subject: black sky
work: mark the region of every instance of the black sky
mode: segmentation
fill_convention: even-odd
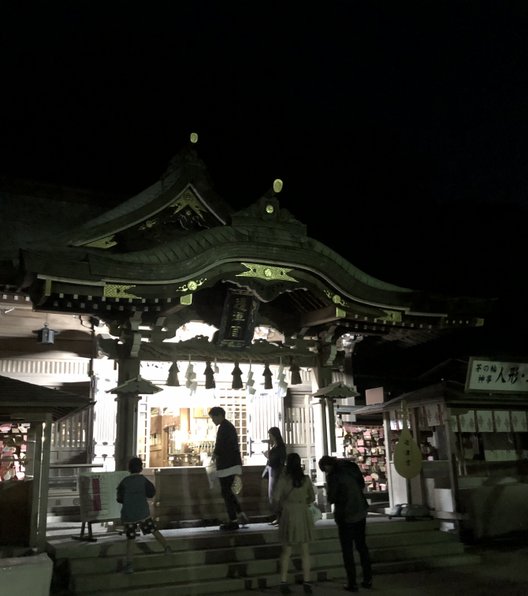
[[[260,197],[278,176],[285,181],[280,204],[308,225],[309,235],[329,245],[366,273],[400,285],[457,294],[508,295],[524,287],[528,137],[528,2],[374,2],[220,1],[178,0],[133,2],[129,0],[22,3],[2,0],[0,6],[2,92],[0,174],[133,194],[155,181],[194,130],[200,134],[199,152],[208,165],[217,190],[233,207],[245,207]]]

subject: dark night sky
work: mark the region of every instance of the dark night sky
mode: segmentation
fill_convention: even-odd
[[[0,174],[134,194],[156,180],[193,130],[200,134],[199,153],[208,165],[217,190],[233,207],[245,207],[259,198],[278,176],[285,182],[279,202],[307,225],[309,235],[329,245],[365,272],[396,284],[456,294],[507,295],[524,285],[528,166],[528,2],[373,2],[221,1],[178,0],[133,2],[129,0],[22,3],[2,0],[0,6],[2,92]]]

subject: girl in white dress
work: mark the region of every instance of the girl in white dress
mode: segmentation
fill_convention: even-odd
[[[291,453],[287,455],[285,472],[279,476],[276,494],[277,506],[279,513],[279,540],[282,546],[280,561],[281,582],[280,587],[281,594],[290,594],[291,590],[287,582],[288,570],[293,545],[300,544],[304,586],[304,593],[312,595],[312,587],[310,582],[311,566],[309,544],[314,538],[314,522],[308,506],[315,501],[315,493],[311,479],[305,474],[301,465],[300,456],[296,453]]]

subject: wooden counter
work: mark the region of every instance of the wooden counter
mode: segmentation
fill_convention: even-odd
[[[31,502],[33,493],[33,480],[8,480],[0,483],[0,513],[1,517],[0,528],[0,545],[19,546],[27,547],[30,543]]]
[[[470,534],[472,538],[477,540],[494,537],[521,536],[526,536],[528,532],[528,483],[521,482],[511,479],[501,479],[497,482],[471,489],[459,490],[461,506],[465,513],[462,524],[464,532]]]
[[[156,485],[156,494],[151,507],[152,515],[158,523],[160,529],[176,527],[183,522],[201,522],[205,525],[217,523],[226,520],[226,512],[218,483],[214,488],[210,488],[205,468],[201,466],[190,467],[146,468],[143,473]],[[239,497],[243,510],[250,519],[271,517],[267,494],[267,479],[262,479],[263,465],[243,466],[242,480],[243,487]]]

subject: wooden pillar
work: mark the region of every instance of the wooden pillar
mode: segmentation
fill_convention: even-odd
[[[318,469],[318,461],[323,455],[328,454],[328,448],[326,426],[326,400],[323,398],[314,398],[311,403],[313,412],[314,436],[314,452],[317,476],[317,480],[320,484],[325,482],[325,474]]]
[[[31,423],[31,431],[34,447],[31,454],[33,458],[32,467],[33,474],[32,483],[30,526],[29,547],[40,553],[46,551],[47,510],[48,506],[50,449],[52,418],[51,414],[47,413],[43,422]]]
[[[127,393],[118,395],[117,399],[116,433],[115,454],[116,470],[127,470],[129,459],[136,455],[137,435],[137,419],[138,403],[140,398],[137,394]]]
[[[43,422],[31,423],[31,430],[30,445],[32,441],[32,448],[29,454],[32,474],[31,516],[30,523],[30,529],[29,546],[33,549],[37,549],[39,525],[40,499],[42,491],[41,469],[43,442]]]
[[[315,397],[312,402],[314,417],[315,439],[315,456],[317,475],[317,482],[323,484],[325,481],[325,474],[319,470],[318,462],[321,457],[330,453],[329,449],[329,445],[327,400],[323,397]],[[331,364],[335,356],[335,347],[331,342],[331,335],[324,337],[325,342],[319,346],[319,365],[314,369],[315,383],[319,389],[326,386],[332,381],[332,375]]]
[[[38,500],[39,504],[38,511],[38,524],[36,546],[37,552],[46,552],[47,515],[48,503],[49,479],[50,453],[51,449],[51,439],[52,417],[50,413],[47,413],[42,429],[43,433],[42,439],[43,447],[41,454],[41,458],[40,487]]]
[[[334,454],[336,450],[336,431],[335,410],[334,406],[335,400],[331,398],[326,398],[326,410],[327,414],[326,425],[327,436],[328,454]]]
[[[316,418],[316,422],[315,426],[316,430],[316,437],[315,441],[316,447],[316,453],[319,446],[320,456],[328,453],[328,443],[327,422],[326,399],[320,399],[316,409],[319,414]]]
[[[138,405],[140,397],[137,393],[123,392],[117,395],[116,431],[115,454],[115,464],[116,470],[127,470],[129,459],[136,455],[137,443]],[[118,377],[120,386],[130,379],[139,377],[140,361],[138,358],[125,358],[118,361],[119,373]]]

